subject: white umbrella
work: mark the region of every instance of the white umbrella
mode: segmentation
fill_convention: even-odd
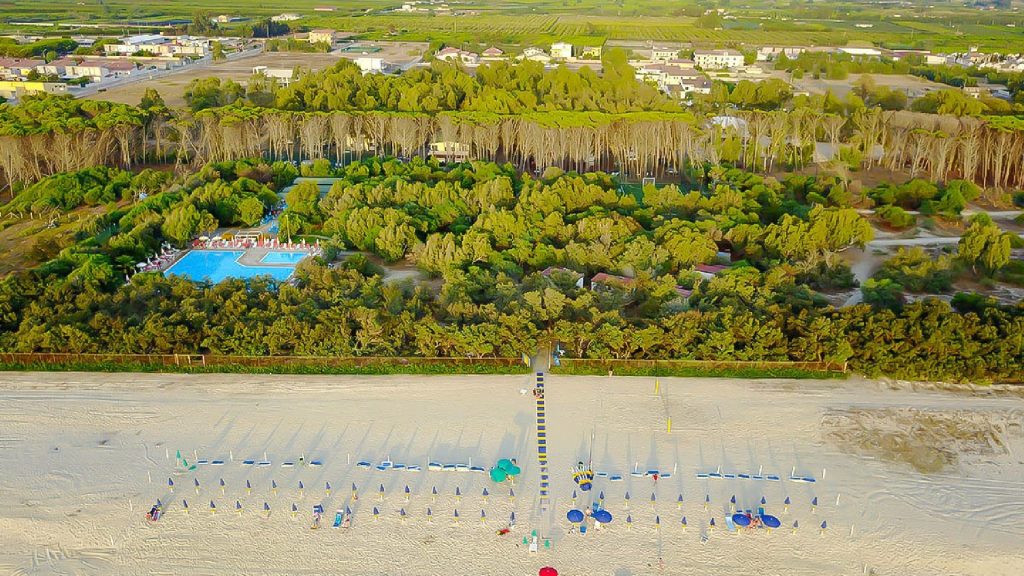
[[[205,236],[200,236],[198,239],[201,241],[209,241],[210,239],[209,237]]]
[[[148,264],[144,262],[140,262],[136,264],[136,268],[143,268]]]

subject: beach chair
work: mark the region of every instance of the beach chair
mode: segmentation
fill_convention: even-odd
[[[532,554],[536,554],[538,551],[538,540],[537,536],[533,536],[529,544],[529,552]]]
[[[726,515],[725,520],[726,526],[728,531],[732,532],[736,532],[736,526],[731,516]]]

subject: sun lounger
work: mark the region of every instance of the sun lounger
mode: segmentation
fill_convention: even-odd
[[[672,477],[672,473],[668,472],[666,472],[660,474],[660,478],[665,479],[670,478]]]
[[[707,474],[707,478],[721,479],[723,478],[723,474],[716,472],[712,472]]]
[[[750,475],[748,474],[740,473],[736,476],[740,479],[750,479]]]
[[[538,551],[538,539],[535,535],[531,540],[529,546],[529,552],[532,553],[537,553]]]
[[[646,475],[643,473],[638,471],[634,471],[630,473],[631,478],[632,477],[640,478]]]
[[[242,465],[251,466],[255,464],[255,460],[243,460],[242,463]]]
[[[428,465],[428,471],[442,471],[444,466],[440,463],[436,462],[429,462]]]
[[[777,475],[771,474],[767,474],[769,475],[765,475],[765,479],[769,481],[781,481],[781,478]]]
[[[271,462],[266,460],[263,460],[258,462],[255,464],[259,467],[264,467],[271,466]]]
[[[222,460],[212,460],[210,463],[210,465],[216,466],[220,466],[224,465],[224,461]]]
[[[443,470],[446,471],[455,471],[456,469],[456,465],[452,464],[447,464],[443,465]]]
[[[697,472],[696,475],[697,478],[708,478],[710,474],[702,472]]]
[[[609,476],[609,481],[612,482],[619,482],[623,480],[623,477],[620,475],[613,475]]]
[[[209,460],[205,459],[200,459],[195,462],[196,465],[207,465],[209,464]]]
[[[393,464],[392,469],[393,470],[403,470],[405,469],[405,465],[403,464]]]
[[[750,479],[755,480],[764,480],[764,476],[760,474],[755,474],[750,476]]]
[[[456,464],[455,466],[455,470],[461,472],[468,472],[470,467],[466,464]]]
[[[419,472],[421,471],[421,467],[417,465],[409,465],[404,469],[408,472]]]
[[[736,532],[736,526],[731,516],[726,515],[725,520],[727,530],[731,532]]]
[[[281,467],[294,467],[294,462],[288,461],[284,461],[286,462],[282,462]]]
[[[721,478],[728,479],[735,479],[736,475],[733,473],[723,473]]]
[[[309,462],[309,466],[317,467],[322,466],[322,462],[319,460],[313,460]]]
[[[469,468],[470,473],[471,472],[482,473],[486,472],[484,468],[477,466],[473,466]]]
[[[362,468],[367,469],[371,467],[371,463],[366,461],[360,461],[355,465],[359,468]]]
[[[374,467],[379,471],[385,471],[389,470],[389,467],[381,465],[378,465]]]
[[[652,476],[656,474],[658,474],[660,477],[660,473],[659,470],[647,470],[645,474],[647,476]]]
[[[610,475],[606,472],[597,472],[596,471],[595,476],[599,477],[604,478],[608,477]]]
[[[393,467],[393,462],[389,460],[385,460],[380,463],[379,467],[381,467],[385,469]]]

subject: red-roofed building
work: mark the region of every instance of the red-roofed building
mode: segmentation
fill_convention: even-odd
[[[635,283],[634,279],[626,277],[607,274],[602,272],[595,275],[591,281],[591,290],[599,290],[613,288],[618,288],[627,290],[631,290]]]
[[[45,62],[39,59],[19,58],[0,58],[0,77],[9,80],[20,80],[26,76],[38,66],[43,65]]]
[[[694,267],[694,270],[699,274],[706,279],[710,279],[725,270],[729,266],[721,265],[713,265],[701,264]]]

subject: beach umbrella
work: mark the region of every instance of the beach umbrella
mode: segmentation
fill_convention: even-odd
[[[246,483],[247,494],[251,492],[251,484],[249,480],[247,478]]]
[[[766,499],[763,495],[760,502],[761,504],[762,505],[766,505]]]
[[[681,520],[681,526],[684,528],[688,527],[687,526],[687,520],[685,516],[683,516]]]
[[[653,491],[650,497],[650,500],[652,503],[656,502],[656,495]]]
[[[744,514],[737,513],[732,515],[732,521],[738,526],[744,527],[749,526],[751,522],[751,518]]]
[[[491,480],[495,482],[503,482],[507,477],[507,473],[503,469],[499,468],[492,468],[489,473]]]
[[[198,493],[198,490],[200,486],[200,484],[197,478],[194,478],[194,485]]]
[[[795,533],[797,530],[799,526],[798,520],[797,522],[796,519],[793,523],[793,532]]]
[[[455,495],[458,499],[459,498],[461,497],[461,491],[459,487],[456,487],[455,491]]]
[[[242,505],[241,505],[240,501],[236,500],[236,504],[235,508],[240,514],[242,510]]]
[[[507,470],[513,466],[512,462],[508,459],[500,459],[496,465],[497,468],[507,472]]]
[[[169,489],[173,492],[174,484],[172,479],[170,478],[168,478],[168,485]]]
[[[577,499],[577,493],[575,489],[573,489],[572,496],[572,501],[574,505]]]
[[[485,486],[482,491],[482,495],[486,501],[487,496],[489,496],[489,492],[487,488]]]
[[[376,507],[374,507],[372,511],[373,516],[375,521],[378,520],[379,516],[379,509]]]
[[[677,500],[677,509],[681,509],[681,508],[683,504],[683,498],[682,494],[679,494]]]
[[[330,495],[331,490],[331,486],[329,482],[325,482],[325,490],[328,496],[329,495]]]
[[[581,523],[584,519],[584,513],[581,511],[576,509],[572,509],[567,512],[567,518],[570,522],[575,523]]]
[[[781,526],[781,522],[777,517],[769,515],[762,515],[761,518],[763,524],[769,528],[777,528]]]
[[[704,506],[705,510],[707,510],[710,502],[710,496],[706,494]]]
[[[159,508],[162,508],[162,503],[161,499],[158,498],[156,502],[156,506]]]
[[[298,510],[296,504],[293,503],[291,507],[291,510],[293,514],[293,515],[298,512],[296,511]]]
[[[510,517],[509,523],[510,525],[514,525],[515,523],[515,511],[511,512]]]
[[[658,527],[660,527],[660,516],[656,515],[655,521],[655,525]]]
[[[298,486],[299,490],[304,490],[304,485],[302,481],[301,480],[298,482]]]
[[[353,482],[351,485],[351,490],[354,495],[357,491],[357,487],[355,483]]]
[[[552,567],[548,566],[540,569],[537,576],[558,576],[558,571]]]
[[[790,497],[787,496],[784,501],[785,507],[784,511],[787,511],[788,513],[788,508],[791,502]]]
[[[458,523],[459,521],[460,516],[457,509],[455,509],[453,515],[455,523]]]
[[[599,523],[606,524],[611,522],[613,518],[610,512],[603,509],[599,510],[593,514],[593,518]]]
[[[818,504],[818,498],[816,497],[815,496],[812,500],[812,506],[817,506]]]
[[[275,495],[276,495],[278,486],[277,485],[275,480],[272,480],[272,489]]]
[[[821,530],[824,531],[827,527],[827,522],[823,520],[820,526]]]
[[[407,484],[404,488],[404,492],[406,496],[406,500],[408,501],[411,491],[410,492],[410,488]]]
[[[189,511],[189,506],[186,499],[185,501],[184,499],[182,500],[183,508],[187,514]]]

